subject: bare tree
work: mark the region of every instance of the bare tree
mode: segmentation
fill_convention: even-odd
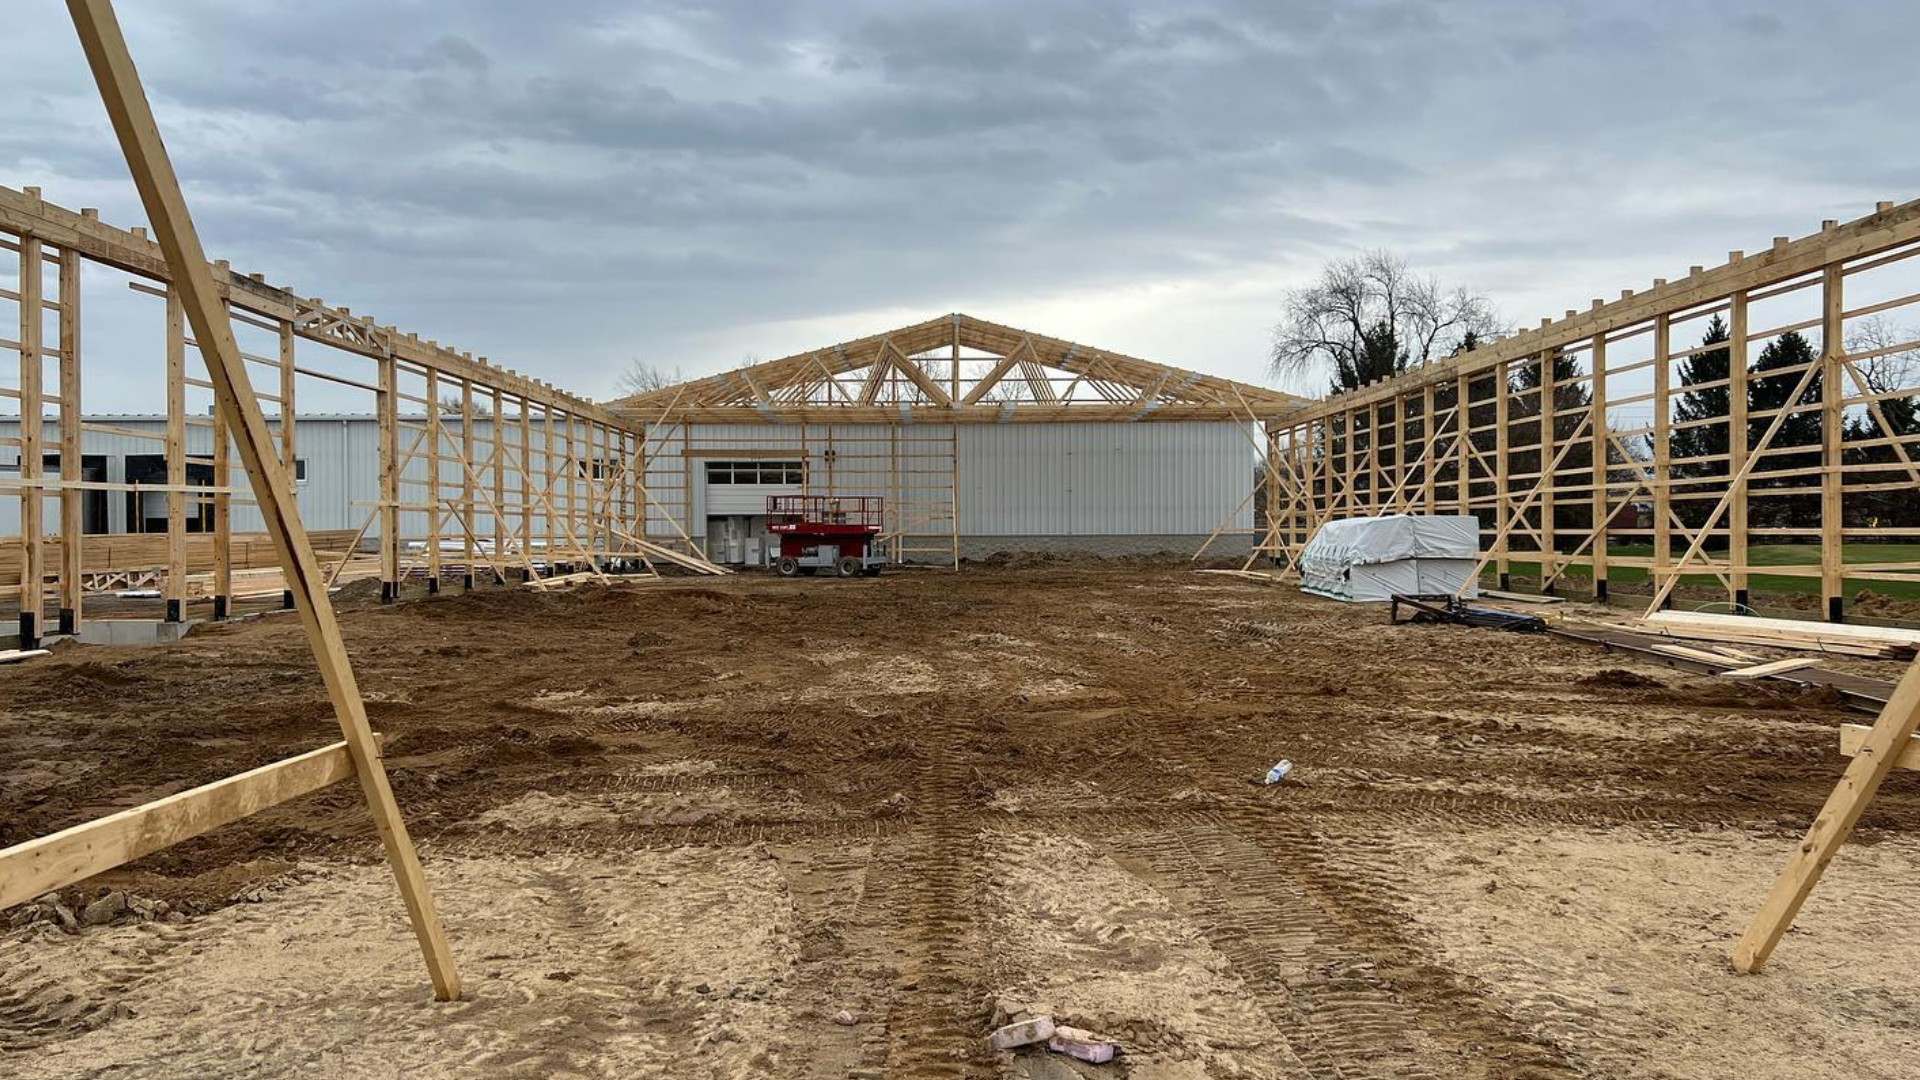
[[[677,365],[670,371],[635,358],[617,380],[617,386],[623,397],[643,394],[671,387],[686,381]]]
[[[1846,331],[1843,347],[1850,356],[1865,356],[1851,364],[1875,395],[1920,386],[1920,330],[1895,327],[1882,316],[1877,314],[1858,321]]]
[[[1275,375],[1290,376],[1330,368],[1333,392],[1349,390],[1477,345],[1497,330],[1497,319],[1489,300],[1462,288],[1446,289],[1435,278],[1415,275],[1400,258],[1382,249],[1327,264],[1314,284],[1287,292],[1282,318],[1273,331],[1271,366]]]

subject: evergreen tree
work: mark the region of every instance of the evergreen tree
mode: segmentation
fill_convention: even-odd
[[[1692,463],[1685,459],[1709,458],[1729,454],[1728,419],[1730,412],[1730,349],[1705,347],[1729,342],[1729,331],[1723,319],[1715,314],[1699,342],[1703,348],[1682,360],[1679,371],[1681,385],[1686,388],[1674,403],[1674,428],[1670,437],[1670,453],[1675,462],[1673,470],[1677,476],[1702,476],[1727,475],[1726,460]],[[1681,426],[1697,421],[1715,421],[1694,426]]]
[[[1853,474],[1849,481],[1870,489],[1849,493],[1843,503],[1844,525],[1855,528],[1906,528],[1920,526],[1920,500],[1905,483],[1911,478],[1899,449],[1889,445],[1867,446],[1851,445],[1889,438],[1902,440],[1908,457],[1920,462],[1920,398],[1894,397],[1877,402],[1886,430],[1865,410],[1845,421],[1843,459],[1850,465],[1885,466]],[[1881,485],[1887,485],[1882,490],[1870,490]]]
[[[1556,352],[1553,359],[1554,448],[1544,456],[1539,449],[1541,365],[1537,360],[1514,369],[1510,379],[1509,444],[1514,450],[1510,467],[1519,472],[1540,472],[1560,459],[1554,474],[1556,487],[1584,484],[1591,474],[1593,431],[1581,429],[1585,408],[1592,403],[1590,383],[1578,380],[1584,375],[1572,354]],[[1591,505],[1584,493],[1576,498],[1558,500],[1555,510],[1556,530],[1583,531],[1590,527]],[[1579,431],[1577,444],[1560,452]]]
[[[1755,447],[1776,419],[1772,411],[1792,406],[1792,393],[1806,373],[1802,370],[1770,375],[1783,369],[1798,369],[1817,361],[1817,353],[1799,332],[1790,330],[1765,346],[1749,375],[1749,446]],[[1764,456],[1753,467],[1756,473],[1769,473],[1820,466],[1821,414],[1812,408],[1783,418]],[[1751,527],[1807,527],[1819,521],[1819,497],[1817,494],[1750,498],[1748,519]],[[1769,476],[1751,481],[1748,488],[1756,493],[1768,488],[1802,488],[1819,485],[1817,476]],[[1796,402],[1801,406],[1819,403],[1822,378],[1816,371]],[[1805,453],[1780,452],[1793,447],[1811,448]]]
[[[1405,371],[1409,363],[1409,357],[1399,342],[1398,335],[1392,323],[1382,319],[1362,329],[1357,349],[1352,357],[1335,355],[1335,372],[1331,382],[1331,391],[1336,394],[1357,389],[1377,380],[1393,376]]]

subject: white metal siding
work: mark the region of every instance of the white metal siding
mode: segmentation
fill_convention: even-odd
[[[1257,461],[1247,424],[1196,421],[1134,424],[1082,423],[961,425],[958,436],[960,532],[966,536],[1206,535],[1250,492]],[[357,529],[378,497],[378,430],[372,417],[302,418],[296,430],[296,455],[306,461],[309,480],[298,489],[302,517],[309,529]],[[704,530],[704,460],[726,459],[728,450],[772,452],[800,459],[798,426],[770,425],[697,425],[693,432],[694,468],[687,470],[677,437],[660,444],[648,466],[648,482],[670,491],[687,481],[694,506],[683,525],[697,536]],[[843,472],[886,461],[883,442],[842,445],[840,493],[888,495],[884,478],[868,475],[856,483]],[[108,456],[108,480],[123,481],[125,455],[161,453],[160,442],[88,431],[82,452]],[[809,467],[815,477],[824,477],[825,427],[808,427]],[[19,500],[13,492],[0,492],[0,534],[17,534]],[[835,425],[831,432],[839,440],[887,438],[888,426]],[[106,417],[111,425],[163,435],[166,425],[161,417]],[[255,532],[263,527],[255,507],[239,505],[245,493],[235,496],[234,528]],[[188,429],[188,454],[202,458],[211,454],[211,431],[197,424]],[[115,531],[125,530],[124,497],[114,492],[108,499],[109,522]],[[483,498],[477,500],[475,531],[489,537],[493,527]],[[425,531],[424,514],[403,514],[402,533],[413,537]],[[404,470],[408,479],[426,478],[425,448]],[[1251,530],[1253,517],[1250,500],[1228,527]],[[457,464],[441,463],[450,494],[461,479]],[[508,457],[517,460],[517,424],[507,424]],[[657,510],[649,527],[657,534],[673,530]],[[57,449],[57,421],[45,424],[47,448]],[[518,502],[518,475],[508,477],[507,503]],[[17,419],[0,419],[0,435],[17,435]],[[425,489],[406,486],[402,501],[419,501]],[[537,422],[532,433],[536,469],[542,432]],[[476,434],[489,438],[491,423],[476,419]],[[413,445],[414,432],[402,431],[401,452]],[[58,521],[55,500],[48,499],[49,522]],[[460,536],[458,524],[449,520],[446,535]],[[12,463],[17,455],[0,452],[0,462]],[[928,441],[915,450],[928,453],[937,443]],[[902,439],[931,438],[925,430]]]

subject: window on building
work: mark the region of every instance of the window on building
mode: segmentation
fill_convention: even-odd
[[[732,462],[713,461],[706,464],[707,484],[799,485],[805,481],[803,463],[798,461],[754,461]]]

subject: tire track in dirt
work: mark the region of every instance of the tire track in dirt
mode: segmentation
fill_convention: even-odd
[[[1303,788],[1243,788],[1221,793],[1217,813],[1202,827],[1172,831],[1173,844],[1150,849],[1156,875],[1201,915],[1207,938],[1232,961],[1281,1030],[1304,1033],[1293,1049],[1315,1076],[1456,1076],[1465,1062],[1485,1063],[1486,1075],[1537,1080],[1581,1075],[1557,1048],[1540,1044],[1499,1002],[1427,959],[1424,951],[1400,930],[1406,920],[1390,905],[1329,870],[1309,832],[1313,815],[1261,798],[1274,790],[1295,797]],[[1198,784],[1217,775],[1219,760],[1205,743],[1152,722],[1129,723],[1135,736],[1153,747],[1162,766]],[[1486,812],[1483,798],[1462,796],[1400,798],[1398,793],[1362,792],[1367,797],[1382,795],[1415,820],[1458,822],[1458,812]],[[1524,800],[1502,799],[1492,809],[1497,816],[1531,817],[1539,808]],[[1446,1071],[1437,1071],[1434,1061],[1459,1056]]]
[[[935,715],[922,742],[931,755],[918,792],[920,811],[905,844],[897,911],[892,922],[903,936],[904,955],[895,978],[887,1023],[886,1076],[903,1080],[992,1076],[994,1069],[981,1035],[987,1018],[978,970],[970,964],[977,954],[981,891],[984,887],[980,831],[972,813],[979,801],[971,792],[973,773],[968,752],[968,737],[977,736],[978,722]]]

